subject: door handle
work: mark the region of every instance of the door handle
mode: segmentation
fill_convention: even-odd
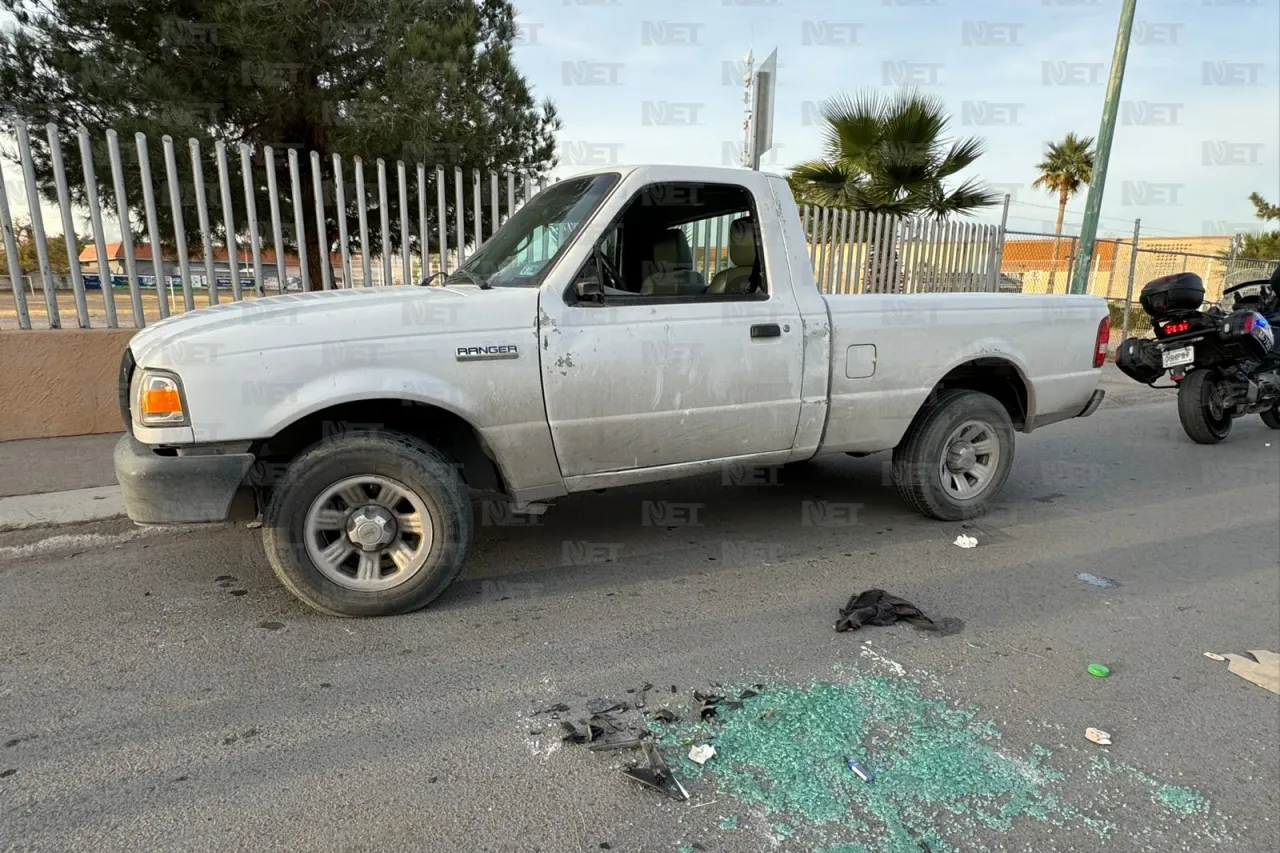
[[[752,339],[763,338],[780,337],[781,333],[780,327],[776,324],[751,325],[750,334]]]

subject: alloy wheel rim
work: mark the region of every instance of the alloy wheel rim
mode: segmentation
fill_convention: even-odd
[[[939,467],[939,477],[944,491],[952,498],[959,501],[973,500],[981,495],[993,482],[1000,463],[1000,445],[994,426],[983,420],[969,420],[956,427],[944,443],[944,451]]]
[[[304,521],[305,546],[310,559],[325,578],[345,588],[362,592],[376,592],[396,587],[410,580],[422,570],[430,553],[434,534],[433,525],[424,501],[403,483],[380,475],[361,475],[343,479],[328,487],[312,501]]]

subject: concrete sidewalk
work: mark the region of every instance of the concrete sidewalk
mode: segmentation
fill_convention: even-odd
[[[90,435],[59,438],[19,440],[0,442],[0,498],[109,486],[116,484],[111,454],[121,433],[102,435]]]
[[[124,516],[125,509],[114,475],[112,452],[121,434],[110,434],[0,442],[0,531],[68,524]]]
[[[111,454],[120,434],[0,442],[0,531],[81,522],[124,515],[124,505],[115,481]],[[1102,386],[1107,393],[1103,407],[1127,406],[1151,403],[1174,403],[1174,391],[1150,389],[1129,379],[1109,362],[1104,368]]]

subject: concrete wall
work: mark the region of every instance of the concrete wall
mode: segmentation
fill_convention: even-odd
[[[120,432],[123,428],[117,398],[119,366],[124,350],[136,329],[67,329],[0,332],[0,441]]]

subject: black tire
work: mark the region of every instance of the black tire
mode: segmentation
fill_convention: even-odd
[[[1280,403],[1278,403],[1270,409],[1259,414],[1265,425],[1272,429],[1280,429]]]
[[[280,581],[299,600],[323,614],[342,617],[373,617],[407,613],[424,607],[441,594],[459,575],[471,544],[473,521],[469,492],[453,463],[431,446],[401,433],[380,432],[339,435],[315,444],[292,461],[272,495],[264,514],[263,543],[267,558]],[[325,490],[348,477],[383,476],[407,487],[422,503],[431,522],[432,537],[425,561],[406,581],[387,589],[369,591],[346,588],[325,575],[310,556],[305,543],[306,517],[311,506]]]
[[[1216,416],[1212,411],[1211,386],[1216,374],[1212,370],[1200,369],[1190,373],[1180,382],[1177,397],[1177,405],[1180,422],[1187,436],[1197,443],[1210,445],[1219,443],[1229,436],[1232,425],[1232,415],[1225,411]]]
[[[987,394],[971,390],[951,389],[938,392],[921,409],[893,454],[892,463],[893,481],[902,500],[915,510],[934,519],[952,521],[975,517],[983,514],[1002,488],[1011,470],[1014,453],[1014,429],[1009,414],[1001,403]],[[966,499],[957,498],[944,486],[942,470],[951,449],[949,440],[957,430],[970,421],[986,424],[999,451],[993,473],[978,492]]]

